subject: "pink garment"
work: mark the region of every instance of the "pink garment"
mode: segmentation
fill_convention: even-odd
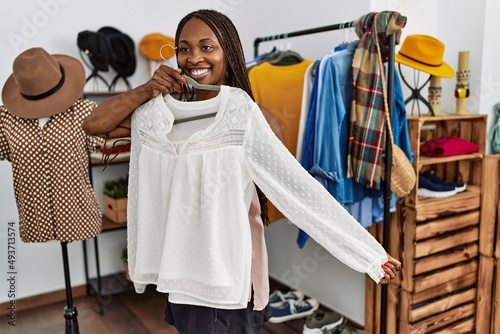
[[[249,211],[249,218],[252,241],[252,252],[251,275],[251,280],[254,296],[254,310],[259,311],[264,309],[268,303],[270,289],[269,285],[267,249],[264,234],[264,225],[260,215],[261,209],[257,191],[255,191],[252,200]]]
[[[420,150],[422,155],[435,157],[439,157],[459,155],[474,153],[479,152],[479,146],[475,144],[460,138],[456,137],[441,137],[426,142],[420,145]]]

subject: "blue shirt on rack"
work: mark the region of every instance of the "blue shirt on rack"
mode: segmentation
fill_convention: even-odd
[[[374,222],[381,222],[383,218],[383,189],[377,190],[367,188],[347,176],[348,135],[350,124],[350,113],[352,97],[352,59],[357,44],[353,43],[344,50],[323,57],[317,71],[311,93],[311,100],[303,140],[301,163],[330,193],[354,215],[363,226],[368,227]],[[396,73],[394,80],[394,96],[395,100],[391,122],[393,128],[395,144],[399,146],[412,162],[413,158],[408,132],[404,99],[399,78]],[[297,242],[302,249],[309,237],[303,231],[299,231]],[[398,197],[393,194],[390,202],[391,211],[394,211]],[[356,214],[364,211],[371,207],[371,215],[361,214]],[[364,210],[358,210],[361,206]]]

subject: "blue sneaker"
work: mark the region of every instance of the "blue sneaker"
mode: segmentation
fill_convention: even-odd
[[[274,323],[279,323],[295,319],[306,317],[313,313],[319,308],[319,304],[316,300],[311,298],[312,299],[303,300],[299,301],[289,300],[280,304],[281,305],[272,308],[272,316],[268,321]]]
[[[452,196],[457,193],[456,187],[453,185],[445,184],[441,182],[437,182],[429,177],[423,174],[419,174],[419,186],[417,192],[418,196],[428,197],[433,198],[442,198]]]
[[[458,193],[466,190],[466,184],[464,183],[458,183],[446,181],[442,179],[435,175],[433,171],[430,171],[422,173],[422,175],[436,183],[441,183],[447,185],[454,186]]]
[[[284,293],[279,290],[275,290],[270,294],[269,298],[269,302],[270,306],[279,306],[280,304],[289,300],[293,300],[298,301],[303,300],[304,296],[304,294],[300,291],[296,290],[292,290],[286,293]]]

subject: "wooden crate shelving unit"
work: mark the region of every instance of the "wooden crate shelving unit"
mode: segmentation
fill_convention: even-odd
[[[443,179],[456,182],[464,182],[469,186],[465,196],[473,197],[475,194],[479,194],[482,183],[482,161],[485,155],[486,137],[486,115],[470,114],[461,115],[451,114],[450,115],[430,116],[408,116],[408,126],[412,149],[415,156],[413,163],[414,168],[417,173],[425,171],[430,169],[434,169],[437,175]],[[479,153],[442,157],[431,157],[421,156],[420,151],[420,144],[425,141],[439,138],[445,136],[451,136],[458,137],[476,144],[479,146]],[[440,200],[419,198],[417,195],[418,183],[418,177],[416,186],[413,190],[405,199],[405,205],[418,209],[419,215],[426,213],[426,210],[431,210],[440,204]],[[480,187],[469,187],[475,185]]]
[[[485,160],[484,179],[488,181],[484,184],[482,212],[482,228],[480,234],[480,251],[482,259],[482,265],[480,269],[480,274],[483,278],[481,281],[480,289],[486,292],[478,301],[477,315],[485,323],[490,320],[491,327],[489,333],[494,334],[500,334],[500,202],[500,154],[486,156]]]
[[[400,277],[388,287],[387,333],[490,333],[492,306],[493,255],[492,226],[491,209],[483,208],[483,202],[488,202],[491,207],[491,190],[499,185],[484,187],[489,180],[484,177],[488,174],[485,157],[487,115],[469,114],[463,115],[451,114],[435,116],[408,117],[409,132],[414,158],[413,166],[417,174],[432,169],[441,179],[467,184],[467,191],[445,198],[424,198],[417,195],[418,183],[413,191],[398,202],[397,211],[391,221],[390,252],[401,259],[403,266]],[[455,136],[479,145],[479,153],[444,157],[426,157],[420,155],[420,144],[425,141],[440,138],[446,136]],[[379,332],[373,325],[373,312],[368,311],[369,307],[379,307],[374,302],[378,295],[367,284],[367,311],[365,315],[366,329],[374,334]]]

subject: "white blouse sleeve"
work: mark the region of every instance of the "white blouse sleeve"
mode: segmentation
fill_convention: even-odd
[[[353,269],[367,274],[377,283],[385,276],[381,265],[387,261],[387,254],[379,242],[348,213],[321,184],[308,173],[289,152],[272,131],[256,103],[249,111],[249,119],[245,133],[244,148],[246,163],[252,178],[273,204],[293,223],[306,232],[315,240],[334,256]]]

